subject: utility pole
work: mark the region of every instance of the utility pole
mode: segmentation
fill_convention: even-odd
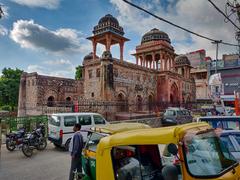
[[[216,41],[218,40],[214,41],[213,40],[212,44],[216,44],[216,58],[215,71],[215,75],[217,72],[217,68],[218,54],[218,48],[220,47],[217,45],[223,41],[221,40]]]
[[[240,31],[236,31],[236,39],[238,42],[238,55],[240,59]],[[240,7],[239,3],[236,3],[236,9],[238,22],[240,23]]]
[[[226,5],[229,7],[230,7],[230,14],[228,15],[227,9],[226,7],[226,12],[225,12],[228,17],[232,16],[231,15],[236,13],[237,20],[239,23],[240,25],[240,4],[236,1],[238,0],[234,0],[233,2],[228,1]],[[238,43],[238,54],[240,60],[240,33],[239,28],[237,31],[236,29],[235,37]]]

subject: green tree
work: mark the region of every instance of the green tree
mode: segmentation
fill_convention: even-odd
[[[76,67],[75,78],[76,80],[80,80],[82,77],[83,70],[83,66],[80,66],[80,65]]]
[[[23,71],[19,69],[4,68],[2,71],[2,74],[0,78],[0,106],[10,106],[12,110],[18,105],[18,96],[20,80],[21,75]]]

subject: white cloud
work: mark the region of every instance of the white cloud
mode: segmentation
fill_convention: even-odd
[[[208,1],[204,0],[168,0],[169,3],[167,8],[162,7],[159,0],[155,0],[153,1],[134,1],[134,3],[146,8],[152,12],[175,23],[188,29],[213,38],[236,44],[234,27],[230,24],[224,23],[224,17],[215,10]],[[142,35],[151,29],[155,27],[169,34],[170,38],[177,53],[185,53],[193,50],[202,49],[206,49],[208,55],[211,55],[214,59],[215,55],[215,49],[217,48],[208,41],[189,34],[181,30],[169,25],[150,16],[125,3],[121,0],[110,0],[118,12],[118,19],[121,25],[123,25],[126,31],[131,31],[136,33]],[[236,48],[234,47],[220,45],[219,49],[220,55],[224,53],[232,53],[236,52]],[[214,1],[220,9],[224,11],[224,7],[226,0],[222,1]],[[188,43],[190,39],[192,42]]]
[[[8,31],[4,26],[0,25],[0,36],[4,36],[8,34]]]
[[[44,67],[43,67],[39,65],[29,65],[27,68],[27,72],[30,72],[28,73],[33,72],[38,72],[40,74],[45,74],[44,71]]]
[[[24,48],[37,49],[43,49],[49,51],[47,52],[60,53],[70,53],[74,52],[78,53],[80,52],[84,52],[90,47],[89,45],[89,41],[88,43],[84,42],[87,41],[81,37],[81,33],[74,29],[59,29],[55,31],[52,31],[38,24],[34,23],[34,21],[32,20],[19,20],[13,24],[13,28],[10,33],[10,38]]]
[[[68,60],[62,59],[58,59],[60,60],[48,60],[43,62],[44,64],[51,65],[71,65],[71,62]]]
[[[37,64],[33,64],[28,66],[27,68],[27,72],[36,72],[39,74],[53,76],[70,78],[74,78],[73,77],[75,73],[75,67],[70,60],[62,59],[59,59],[55,60],[51,60],[43,61],[43,63],[39,65]]]
[[[30,7],[40,7],[48,9],[55,9],[59,7],[60,1],[61,0],[10,0],[21,5],[27,6]]]

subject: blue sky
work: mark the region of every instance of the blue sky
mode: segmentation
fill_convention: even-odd
[[[92,34],[92,30],[102,16],[110,13],[118,19],[125,32],[125,36],[131,40],[125,44],[124,55],[124,59],[135,63],[134,58],[130,54],[134,52],[135,47],[140,43],[142,34],[153,28],[157,28],[168,33],[171,39],[177,53],[185,53],[203,48],[207,50],[208,55],[214,56],[215,47],[210,43],[206,41],[192,36],[146,15],[127,5],[120,0],[33,0],[0,0],[0,4],[4,4],[5,17],[0,20],[0,70],[5,67],[18,68],[28,72],[36,71],[41,74],[46,74],[55,76],[74,77],[75,67],[82,63],[83,57],[91,51],[91,43],[85,38]],[[139,1],[135,0],[134,2],[148,9],[157,14],[181,25],[201,33],[231,42],[235,43],[234,36],[234,30],[231,25],[224,23],[223,18],[204,0],[151,0]],[[224,53],[233,53],[237,50],[229,47],[220,47],[220,55]],[[119,49],[115,45],[112,49],[113,56],[119,57]],[[98,46],[98,55],[101,55],[104,47]],[[218,6],[223,8],[222,2]]]

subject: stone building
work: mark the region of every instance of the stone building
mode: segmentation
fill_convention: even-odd
[[[58,106],[59,110],[64,109],[60,107],[66,107],[66,105],[70,107],[74,100],[77,100],[79,96],[83,96],[83,81],[78,81],[71,79],[55,77],[47,76],[40,75],[36,73],[26,73],[24,72],[21,77],[20,84],[19,94],[18,111],[18,116],[35,115],[39,115],[43,114],[47,107],[51,108],[52,107]]]
[[[108,14],[100,19],[97,26],[94,27],[92,36],[86,39],[92,40],[93,51],[83,58],[83,77],[81,81],[77,81],[68,79],[61,79],[54,81],[54,77],[41,76],[34,74],[23,74],[21,82],[19,97],[19,112],[21,109],[27,111],[25,104],[28,103],[38,106],[39,103],[48,102],[52,97],[58,101],[67,100],[66,98],[69,97],[73,100],[85,99],[99,102],[123,102],[120,106],[111,107],[111,111],[118,112],[140,112],[154,110],[153,103],[156,107],[158,103],[183,103],[195,100],[195,85],[194,80],[191,76],[190,71],[192,67],[188,58],[184,55],[177,56],[174,52],[169,36],[165,33],[155,28],[143,35],[141,42],[136,48],[136,53],[132,55],[136,56],[136,63],[132,63],[128,62],[123,59],[124,47],[124,43],[129,40],[124,35],[123,29],[119,24],[117,19]],[[45,81],[50,81],[54,84],[69,82],[74,92],[69,92],[65,91],[68,85],[61,92],[61,96],[58,90],[59,85],[54,85],[55,91],[52,91],[48,83],[40,84],[40,77],[44,77]],[[120,52],[120,59],[112,58],[111,51],[111,46],[115,44],[119,44]],[[105,45],[106,51],[105,50],[100,58],[96,54],[96,49],[98,43]],[[31,78],[36,80],[36,87],[32,88],[26,85]],[[36,90],[43,88],[41,95]],[[25,91],[35,91],[30,95]],[[18,113],[21,115],[26,115],[30,113]]]
[[[207,64],[210,60],[212,58],[206,57],[206,51],[203,49],[201,49],[193,52],[191,52],[186,54],[190,62],[193,67],[190,72],[192,77],[195,79],[196,89],[196,100],[203,101],[211,100],[210,99],[209,93],[208,80],[209,74],[207,68]]]

